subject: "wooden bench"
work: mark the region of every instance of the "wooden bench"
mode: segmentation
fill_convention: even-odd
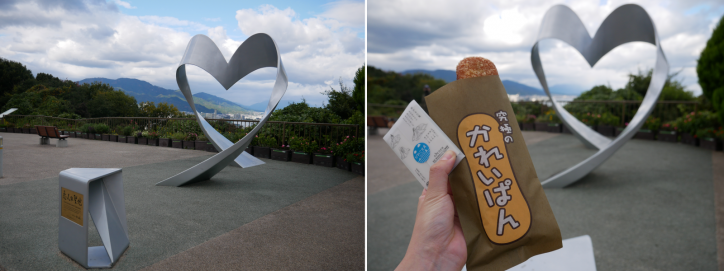
[[[67,143],[66,138],[71,137],[68,135],[62,135],[55,126],[35,126],[37,130],[38,135],[41,136],[40,143],[41,145],[45,145],[49,144],[49,138],[57,138],[58,140],[57,147],[67,147]]]
[[[377,128],[388,128],[389,123],[387,118],[384,116],[368,116],[367,119],[367,125],[369,128],[369,133],[370,135],[374,135],[378,134]]]

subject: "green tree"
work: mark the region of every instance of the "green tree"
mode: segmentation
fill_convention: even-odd
[[[329,90],[322,93],[328,97],[328,104],[324,107],[329,110],[338,116],[342,119],[347,119],[350,117],[358,110],[357,103],[352,96],[352,90],[345,86],[340,78],[339,82],[340,90],[338,91],[331,86]]]
[[[357,109],[360,111],[364,111],[365,105],[365,67],[364,65],[357,70],[353,81],[355,85],[354,86],[354,90],[352,96],[355,101],[357,105]]]
[[[309,106],[304,99],[299,103],[291,103],[284,108],[275,110],[269,120],[276,121],[299,122],[316,123],[338,123],[342,120],[338,116],[328,109],[324,108],[312,107]]]
[[[157,107],[153,102],[144,102],[139,105],[140,109],[140,115],[146,117],[156,117],[165,118],[180,117],[181,113],[173,104],[169,104],[165,102],[159,103]]]
[[[110,90],[108,91],[98,91],[88,103],[88,112],[92,118],[103,117],[133,117],[137,115],[139,110],[137,103],[134,97],[126,95],[123,91]]]
[[[16,62],[2,58],[0,58],[0,107],[3,107],[10,100],[12,95],[16,93],[14,90],[16,86],[21,84],[26,81],[33,81],[34,79],[31,71],[26,68],[25,66],[18,62]],[[31,85],[21,91],[27,90]]]
[[[717,114],[720,122],[724,123],[724,25],[724,16],[714,30],[711,37],[708,41],[697,62],[697,73],[699,81],[699,85],[702,87],[703,95],[712,102],[713,107]]]

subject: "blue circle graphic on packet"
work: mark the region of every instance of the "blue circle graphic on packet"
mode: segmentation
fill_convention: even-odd
[[[414,148],[413,152],[413,156],[415,160],[419,163],[423,163],[427,161],[429,159],[430,155],[430,149],[428,145],[424,143],[418,143]]]

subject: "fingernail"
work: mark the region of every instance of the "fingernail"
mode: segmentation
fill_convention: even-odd
[[[447,160],[451,159],[454,155],[454,152],[450,150],[448,150],[443,156],[441,159],[442,160]]]

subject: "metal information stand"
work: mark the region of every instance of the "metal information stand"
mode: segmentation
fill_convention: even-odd
[[[58,244],[60,251],[87,268],[110,268],[129,246],[128,228],[127,226],[121,169],[91,168],[72,168],[60,172],[59,181],[60,204],[59,209],[59,233]],[[103,246],[88,247],[88,216],[89,212],[103,242]]]

